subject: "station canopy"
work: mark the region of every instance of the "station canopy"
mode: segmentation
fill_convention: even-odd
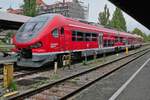
[[[13,14],[4,12],[0,12],[0,29],[17,29],[25,22],[31,18],[31,17],[26,16],[22,15]]]
[[[150,5],[149,0],[108,0],[111,2],[117,6],[117,7],[121,8],[121,9],[132,17],[139,22],[149,29],[150,29],[150,16],[149,12],[150,8],[149,3]]]

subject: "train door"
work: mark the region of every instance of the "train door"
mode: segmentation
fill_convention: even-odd
[[[66,46],[65,45],[66,40],[65,39],[65,32],[63,27],[61,27],[60,30],[60,35],[59,39],[61,40],[59,40],[60,46],[60,51],[65,51]]]
[[[99,33],[98,40],[99,48],[102,48],[103,46],[103,33]]]
[[[60,35],[59,37],[60,33],[59,35],[59,30],[60,29],[56,28],[52,30],[51,35],[50,43],[50,47],[52,51],[59,51],[59,47],[60,45],[59,40],[60,42]]]

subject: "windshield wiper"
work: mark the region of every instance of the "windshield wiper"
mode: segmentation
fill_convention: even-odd
[[[32,31],[33,31],[38,23],[37,23],[33,26]]]

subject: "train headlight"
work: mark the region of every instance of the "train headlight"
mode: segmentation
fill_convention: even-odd
[[[38,42],[30,46],[30,48],[39,48],[43,45],[42,44],[41,42]]]

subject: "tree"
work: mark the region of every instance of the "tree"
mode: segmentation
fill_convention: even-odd
[[[120,9],[118,8],[116,8],[115,12],[113,14],[112,20],[110,22],[110,26],[117,29],[121,31],[124,30],[122,31],[127,31],[126,22],[124,17]]]
[[[134,34],[135,34],[139,35],[143,37],[144,35],[144,34],[140,29],[136,28],[131,32]]]
[[[32,17],[36,15],[37,11],[36,10],[36,0],[24,0],[24,5],[22,5],[24,13],[24,15],[28,16],[32,16]]]
[[[109,12],[109,8],[108,10],[107,5],[106,6],[105,4],[104,11],[99,13],[99,18],[98,19],[100,24],[106,26],[108,25],[109,21],[110,13]]]
[[[148,41],[148,36],[139,29],[137,28],[136,28],[131,32],[134,34],[136,34],[142,36],[144,39],[144,41]]]
[[[6,30],[8,31],[5,31],[7,35],[6,35],[4,39],[2,39],[2,42],[6,44],[10,44],[12,36],[14,35],[15,31],[11,30]]]

